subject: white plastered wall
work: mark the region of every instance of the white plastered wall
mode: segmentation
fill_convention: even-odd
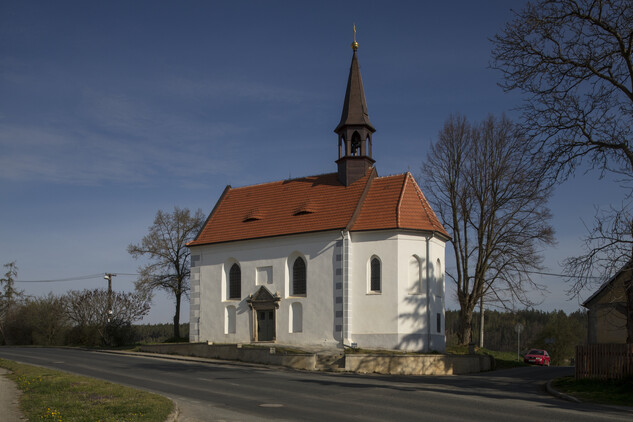
[[[445,242],[429,234],[388,231],[351,232],[349,244],[349,290],[349,328],[343,320],[343,261],[346,254],[342,248],[341,233],[336,231],[192,247],[192,255],[201,256],[192,272],[192,292],[191,321],[199,321],[198,336],[191,335],[191,341],[209,341],[223,343],[251,342],[252,328],[252,313],[245,299],[263,284],[274,295],[277,291],[281,298],[276,315],[276,341],[281,344],[341,346],[343,333],[352,342],[367,348],[395,348],[420,351],[445,351],[444,320],[444,254]],[[291,292],[292,263],[297,256],[305,257],[307,269],[307,293],[305,297],[292,297]],[[226,291],[228,267],[235,262],[239,262],[242,277],[241,300],[228,300]],[[369,261],[374,255],[381,260],[381,289],[379,293],[371,292],[369,284]],[[409,279],[409,260],[413,255],[420,259],[420,288],[412,294]],[[301,303],[301,332],[293,332],[292,313],[292,303]],[[236,307],[235,333],[227,332],[226,313],[227,306]],[[197,280],[195,288],[199,307],[193,302],[194,276]],[[441,320],[441,331],[437,332],[436,318],[439,312]],[[266,282],[258,284],[258,275],[266,274]],[[431,294],[427,308],[427,286]],[[439,258],[441,269],[436,267]]]
[[[361,347],[374,348],[388,348],[421,351],[445,351],[444,320],[444,260],[445,242],[429,234],[407,233],[391,231],[352,232],[353,264],[353,313],[352,339]],[[368,263],[372,256],[377,256],[381,261],[381,292],[377,294],[369,290],[369,268]],[[413,290],[410,281],[410,259],[414,256],[419,260],[419,287]],[[437,314],[440,314],[441,330],[437,331]],[[436,265],[439,259],[440,268]]]
[[[224,343],[251,342],[252,330],[252,314],[246,299],[263,285],[273,294],[278,292],[281,298],[276,315],[276,342],[285,344],[325,345],[335,348],[340,341],[334,320],[335,292],[334,283],[337,277],[335,270],[335,249],[341,234],[337,231],[303,235],[287,236],[192,247],[192,254],[201,255],[200,264],[196,269],[199,273],[200,310],[199,337],[194,340]],[[291,295],[292,264],[298,255],[306,259],[307,295],[295,297]],[[226,291],[228,267],[237,261],[241,270],[241,300],[228,300]],[[292,332],[291,305],[296,302],[301,303],[302,317],[301,332]],[[227,306],[236,306],[235,333],[226,333],[225,315]],[[264,273],[273,275],[271,279],[257,285],[258,268],[261,279]]]

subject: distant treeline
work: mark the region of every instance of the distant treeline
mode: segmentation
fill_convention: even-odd
[[[138,344],[157,343],[162,343],[170,341],[173,341],[173,324],[145,324],[143,325],[137,324],[132,326],[133,330],[133,342]],[[180,334],[183,338],[180,340],[188,341],[189,335],[189,323],[180,324]]]
[[[173,341],[173,324],[135,325],[130,321],[140,319],[138,309],[142,311],[148,306],[145,301],[135,302],[135,294],[112,292],[111,299],[113,313],[107,313],[109,296],[106,290],[96,290],[72,291],[60,296],[53,295],[37,298],[23,298],[10,302],[0,299],[0,318],[0,345],[80,346],[90,347],[134,345],[140,343],[157,343]],[[188,341],[189,324],[180,324],[180,341]]]
[[[524,310],[513,312],[501,312],[493,310],[484,310],[484,348],[497,351],[516,352],[517,348],[522,353],[531,348],[540,348],[548,350],[552,357],[555,364],[568,364],[574,355],[575,346],[586,343],[587,323],[587,314],[583,311],[577,311],[568,315],[561,311],[546,312],[534,310]],[[447,345],[457,345],[458,311],[446,310],[446,337]],[[478,344],[480,329],[480,312],[475,312],[473,318],[473,343]],[[515,328],[519,322],[523,328],[520,334],[520,344],[518,344],[518,336]]]

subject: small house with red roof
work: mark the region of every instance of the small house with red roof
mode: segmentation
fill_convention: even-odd
[[[358,45],[355,41],[341,120],[334,132],[338,135],[337,172],[236,188],[227,185],[197,237],[188,245],[191,250],[190,340],[194,342],[245,343],[269,342],[295,346],[353,347],[423,351],[445,351],[444,316],[444,266],[445,244],[449,237],[410,173],[379,177],[372,155],[372,136],[375,130],[370,122],[356,53]]]

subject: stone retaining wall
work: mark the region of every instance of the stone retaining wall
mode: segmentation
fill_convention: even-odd
[[[386,354],[346,354],[345,359],[345,370],[349,372],[412,375],[454,375],[480,372],[494,369],[494,357],[485,355],[408,355]],[[234,344],[212,345],[205,343],[146,345],[140,347],[140,351],[145,352],[230,360],[283,366],[298,369],[313,371],[317,369],[317,354],[283,354],[274,347],[244,347]]]
[[[210,345],[206,343],[190,343],[188,344],[173,344],[145,345],[140,347],[140,351],[152,353],[171,354],[217,359],[232,360],[254,363],[276,365],[306,370],[315,370],[316,364],[316,354],[289,354],[277,353],[275,346],[269,348],[259,347],[255,348],[243,347],[235,344],[217,345]]]
[[[494,365],[494,357],[484,355],[391,355],[369,354],[348,354],[345,358],[345,370],[349,372],[411,375],[452,375],[473,373],[492,370]]]

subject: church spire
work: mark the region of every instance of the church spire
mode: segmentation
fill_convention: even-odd
[[[353,53],[341,118],[339,123],[334,132],[338,134],[339,146],[338,170],[339,180],[347,186],[365,175],[367,170],[373,166],[372,151],[372,134],[376,131],[369,119],[360,70],[356,53],[358,46],[356,39],[356,31],[354,25],[354,41],[352,45]]]

